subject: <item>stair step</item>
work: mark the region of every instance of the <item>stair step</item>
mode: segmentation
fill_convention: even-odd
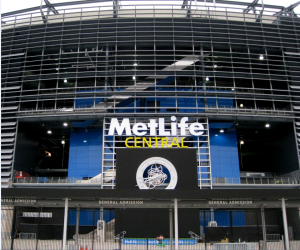
[[[18,109],[18,106],[12,106],[8,107],[1,107],[1,109],[2,111],[7,110],[13,110]]]
[[[1,161],[1,165],[11,165],[12,163],[12,161]]]
[[[14,137],[16,133],[1,133],[1,137]]]
[[[3,149],[5,150],[1,150],[1,153],[13,153],[13,149]]]
[[[13,155],[1,155],[1,159],[5,160],[6,159],[12,159]]]
[[[16,124],[16,122],[3,122],[2,124],[1,122],[1,127],[10,126],[15,126]]]

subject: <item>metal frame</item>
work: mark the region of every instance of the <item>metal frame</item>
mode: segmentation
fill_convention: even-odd
[[[40,9],[44,24],[45,23],[47,23],[48,17],[50,13],[50,11],[53,12],[53,13],[58,15],[59,13],[55,8],[48,0],[42,0],[41,3],[41,7]],[[47,7],[47,15],[45,16],[43,11],[42,8],[42,2],[44,1],[46,3]]]
[[[106,0],[82,0],[84,1],[69,2],[57,3],[51,4],[52,6],[57,7],[77,5],[86,4],[90,4],[102,2],[109,2]],[[218,4],[230,4],[239,6],[247,6],[250,4],[243,2],[230,1],[222,0],[197,0],[197,2],[215,3]],[[39,10],[40,7],[38,6],[36,7],[34,7],[16,11],[9,12],[7,13],[3,13],[2,16],[6,16],[15,15],[21,13],[32,11]],[[283,6],[269,5],[265,5],[266,8],[279,9],[284,9],[284,7]],[[262,7],[262,5],[261,4],[257,4],[257,7]],[[184,0],[182,7],[183,6],[185,5],[183,4],[189,0]],[[43,5],[43,8],[46,8],[47,6],[48,5]],[[137,2],[139,1],[137,0],[136,0]]]
[[[135,5],[126,5],[126,1],[113,1],[109,7],[106,1],[89,0],[66,3],[50,4],[49,0],[43,6],[2,14],[2,122],[18,119],[20,121],[41,121],[65,119],[69,121],[95,119],[101,120],[105,117],[146,117],[165,117],[173,115],[225,120],[248,119],[259,121],[293,121],[300,115],[300,78],[297,74],[299,66],[299,24],[297,15],[281,15],[284,7],[259,4],[255,1],[251,4],[218,0],[214,6],[206,5],[215,1],[176,1],[166,5],[143,5],[137,0]],[[264,9],[258,17],[248,11],[250,7]],[[148,101],[154,102],[155,106],[149,112]],[[42,17],[40,10],[44,13],[46,8],[50,15]],[[92,3],[97,7],[86,7],[83,5]],[[299,2],[287,8],[291,11]],[[229,105],[225,102],[229,100],[233,102]]]
[[[293,17],[291,16],[297,17],[297,15],[294,11],[294,7],[295,9],[299,4],[300,6],[300,1],[296,2],[296,3],[291,5],[288,7],[284,8],[280,11],[275,14],[278,15],[287,15]]]
[[[101,62],[108,56],[103,53],[104,43],[99,44],[102,36],[98,35],[97,40],[94,42],[85,44],[81,42],[73,45],[61,45],[63,41],[68,42],[67,30],[71,30],[78,26],[68,22],[68,15],[66,11],[62,11],[64,14],[53,16],[52,15],[46,26],[46,37],[42,37],[44,29],[37,26],[34,30],[35,18],[33,13],[30,22],[30,29],[28,35],[24,38],[19,35],[15,36],[13,44],[5,42],[10,38],[4,35],[2,50],[4,60],[3,67],[3,72],[4,86],[11,87],[11,80],[16,85],[28,84],[31,85],[34,81],[38,82],[38,95],[32,95],[34,90],[27,90],[25,89],[10,91],[9,96],[3,95],[3,101],[9,106],[12,98],[10,95],[14,93],[16,98],[13,103],[21,106],[19,116],[23,118],[35,116],[63,115],[63,114],[80,116],[87,106],[81,107],[73,107],[72,103],[76,103],[76,99],[80,98],[84,98],[85,93],[79,91],[93,91],[94,98],[105,96],[104,102],[108,102],[113,97],[115,92],[123,86],[131,88],[131,93],[127,93],[137,99],[142,98],[144,94],[141,89],[133,87],[135,83],[139,84],[139,80],[135,81],[126,80],[120,85],[114,81],[119,77],[126,77],[126,72],[122,71],[122,66],[127,70],[136,72],[142,80],[147,78],[143,70],[148,62],[158,69],[158,62],[161,66],[160,60],[164,61],[162,53],[155,51],[156,45],[147,49],[147,52],[138,48],[135,49],[136,57],[141,64],[142,69],[132,67],[132,63],[129,56],[120,54],[131,52],[124,50],[117,50],[123,43],[117,41],[109,40],[105,43],[117,43],[109,47],[114,48],[114,53],[117,57],[110,56],[109,62],[110,66],[105,65]],[[279,103],[290,102],[290,91],[286,91],[282,89],[272,86],[273,79],[283,85],[289,82],[286,71],[284,67],[274,70],[283,59],[281,56],[272,54],[272,50],[277,50],[276,46],[268,46],[262,49],[260,45],[254,46],[258,41],[259,32],[252,31],[246,20],[258,21],[257,17],[247,18],[245,12],[241,19],[241,25],[236,25],[237,31],[249,33],[245,37],[245,41],[248,45],[244,51],[234,52],[236,46],[240,46],[232,37],[236,36],[235,31],[230,28],[227,40],[230,42],[228,52],[221,52],[222,42],[215,40],[213,45],[209,45],[211,48],[204,51],[206,55],[199,63],[205,61],[205,72],[198,72],[197,64],[192,68],[185,67],[179,71],[177,70],[165,74],[166,77],[171,74],[180,77],[186,76],[191,78],[200,77],[205,78],[205,74],[209,75],[215,79],[210,82],[209,91],[205,97],[209,99],[219,98],[218,99],[226,98],[223,91],[227,91],[226,97],[235,99],[236,104],[242,100],[254,100],[255,105],[241,109],[235,105],[229,108],[223,108],[219,105],[210,107],[204,107],[205,112],[205,116],[224,115],[234,114],[236,116],[240,115],[253,116],[267,116],[275,118],[290,119],[299,111],[289,108],[282,110],[276,107],[275,103]],[[218,36],[220,28],[227,28],[227,22],[221,22],[217,25],[210,24],[210,31],[208,36],[195,33],[192,36],[193,45],[190,50],[186,50],[187,55],[191,53],[195,56],[200,55],[199,48],[196,47],[197,39],[206,39],[210,37]],[[101,17],[101,13],[106,17],[100,6],[98,11],[85,14],[83,10],[76,15],[79,17],[74,19],[74,13],[71,20],[79,20],[79,25],[78,34],[90,26],[83,21],[87,18],[91,20],[95,19],[95,23],[101,30],[100,23],[96,18]],[[82,81],[80,75],[85,73],[93,77],[102,77],[101,72],[109,76],[114,85],[107,88],[108,81],[103,85],[97,83],[97,79],[94,80],[94,84],[87,85],[80,85],[79,81]],[[235,76],[226,76],[226,79],[232,78],[234,83],[223,87],[218,86],[218,82],[221,76],[227,74],[231,71],[224,70],[226,67],[233,70],[237,70],[241,72],[242,78]],[[172,48],[171,40],[170,48],[166,48],[166,52],[171,56],[178,59],[166,61],[163,67],[168,68],[172,63],[180,62],[184,56],[181,52],[177,54],[176,49],[181,50],[179,45]],[[35,43],[27,43],[25,40],[33,35],[30,34],[33,30],[38,39],[42,38],[41,56],[28,54],[34,47],[38,50],[40,45],[36,46]],[[96,105],[87,110],[99,114],[108,114],[112,108],[116,114],[119,110],[115,107],[105,108],[99,108],[100,105]],[[26,42],[24,60],[22,53],[18,53],[6,52],[14,50],[14,44],[21,44]],[[247,78],[252,80],[252,86],[246,87],[238,87],[235,82],[243,78]],[[133,29],[141,29],[144,19],[137,19],[134,25],[128,23],[128,30]],[[203,88],[199,87],[197,80],[194,80],[195,97],[201,96]],[[175,79],[176,87],[174,94],[185,96],[188,93],[180,93],[177,89],[186,87]],[[19,63],[23,64],[25,58],[25,63],[22,69],[24,76],[20,76],[21,81],[14,78],[20,67]],[[224,20],[230,20],[230,18],[239,18],[239,16],[228,11],[224,13]],[[67,77],[74,78],[73,85],[65,86],[60,83]],[[293,60],[288,60],[293,56],[286,56],[286,63],[290,64],[289,68],[292,72],[297,70],[297,66],[292,66]],[[265,56],[268,52],[270,58],[265,58],[263,62],[256,61],[260,54],[257,49],[262,51]],[[263,88],[255,87],[257,81],[269,81],[269,85]],[[62,20],[61,28],[55,29],[51,28],[52,23],[57,20]],[[51,80],[56,83],[53,88],[43,87],[45,82]],[[196,25],[200,20],[193,10],[192,24]],[[58,72],[49,64],[58,58]],[[157,78],[153,82],[161,80],[155,74],[160,73],[158,70],[149,72],[153,74],[150,78]],[[265,107],[256,103],[263,101],[268,101],[274,104]],[[139,42],[139,32],[132,36],[132,40],[135,44]],[[92,67],[84,67],[84,62],[89,63],[91,59],[97,64]],[[43,102],[50,102],[54,100],[54,105],[44,108]],[[37,102],[36,108],[28,108],[28,102]],[[168,16],[175,18],[177,13],[173,6],[172,11]],[[161,89],[167,91],[169,95],[161,96],[166,99],[171,93],[167,87],[162,86]],[[276,34],[277,26],[275,23],[273,29],[269,27],[269,32],[271,29],[275,36],[280,35]],[[147,56],[150,52],[153,59],[147,60],[139,59]],[[54,53],[56,52],[45,53],[48,51],[55,50],[59,46],[62,52]],[[155,98],[162,94],[154,90],[152,97]],[[54,34],[58,33],[63,35],[60,39],[56,40]],[[88,36],[94,34],[92,29],[83,35]],[[67,105],[71,112],[66,113],[66,110],[61,110]],[[88,53],[89,57],[84,60],[82,53]],[[68,62],[71,60],[78,63],[76,68],[72,67],[76,64]],[[125,38],[127,28],[120,28],[120,31],[124,30],[124,36]],[[190,32],[188,26],[186,26],[187,31],[182,31],[189,35]],[[243,61],[241,65],[236,64],[235,60]],[[210,20],[218,19],[220,15],[210,18]],[[177,21],[173,21],[172,26],[177,27]],[[154,32],[160,35],[160,31],[154,28]],[[289,46],[297,46],[292,40]],[[3,26],[4,32],[11,23],[7,23],[7,27]],[[169,36],[173,36],[178,32],[175,30]],[[265,71],[260,74],[254,73],[254,71]],[[15,61],[11,58],[12,54],[21,56],[14,56]],[[74,47],[65,51],[64,47]],[[217,68],[213,68],[217,63],[221,63]],[[192,113],[196,113],[200,114],[196,108]],[[119,14],[126,10],[118,9]],[[139,11],[135,10],[134,12],[136,17]],[[99,45],[91,48],[95,42]],[[177,43],[176,36],[172,43]],[[112,17],[116,17],[116,9]],[[15,21],[15,29],[19,22]],[[283,36],[280,41],[287,40]],[[69,105],[59,104],[69,102]],[[113,9],[121,6],[114,5]],[[286,29],[292,30],[289,25]],[[224,60],[231,61],[225,64]],[[278,49],[283,49],[281,44]],[[10,112],[13,117],[15,112]],[[86,48],[81,50],[82,45]],[[290,50],[293,47],[286,47]],[[28,77],[28,70],[31,74]],[[129,12],[128,17],[132,17]],[[122,35],[117,35],[122,39]],[[64,91],[64,95],[59,93]],[[291,18],[291,24],[294,24]],[[31,80],[37,77],[37,80]],[[94,72],[90,71],[95,68]],[[122,18],[124,14],[120,14]],[[254,41],[251,37],[255,37]],[[259,68],[263,66],[263,70]],[[234,87],[235,91],[231,91]],[[105,93],[101,92],[105,89]],[[262,41],[265,43],[269,41]],[[262,23],[264,18],[261,19]]]

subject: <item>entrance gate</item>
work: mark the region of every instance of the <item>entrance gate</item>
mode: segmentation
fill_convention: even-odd
[[[174,219],[173,209],[163,208],[107,208],[103,209],[97,208],[70,208],[68,212],[67,241],[67,249],[74,250],[97,250],[118,249],[125,250],[139,249],[150,250],[154,249],[175,250],[174,244],[170,244],[174,238]],[[192,208],[178,208],[179,249],[190,249],[223,250],[225,246],[229,249],[264,249],[285,250],[283,237],[284,233],[281,209],[268,208],[264,209],[240,209],[208,208],[204,209]],[[2,238],[2,249],[30,250],[34,249],[43,250],[49,249],[62,250],[63,220],[64,209],[51,207],[44,208],[22,207],[2,207]],[[299,208],[287,208],[288,230],[291,250],[300,249],[300,231]],[[161,234],[164,238],[163,242],[158,242],[155,238]]]

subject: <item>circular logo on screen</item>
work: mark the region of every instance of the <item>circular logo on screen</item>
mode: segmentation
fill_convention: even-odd
[[[137,184],[140,189],[173,189],[176,187],[178,178],[177,172],[174,166],[171,162],[164,158],[160,157],[152,157],[142,162],[138,169],[136,174],[136,178]]]

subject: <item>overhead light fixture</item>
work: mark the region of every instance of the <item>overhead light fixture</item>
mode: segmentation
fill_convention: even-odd
[[[67,127],[65,126],[68,126],[68,124],[69,123],[65,122],[64,121],[63,126]]]
[[[262,55],[260,55],[259,58],[260,60],[264,60],[264,56]]]
[[[206,81],[209,81],[209,77],[206,77]]]
[[[218,136],[218,134],[215,134],[215,136]]]
[[[16,53],[14,54],[2,55],[1,58],[12,57],[17,56],[21,56],[25,54],[26,53]]]
[[[137,78],[134,76],[131,78],[134,80]]]
[[[244,107],[244,106],[241,102],[240,107]]]
[[[65,141],[63,140],[62,139],[61,144],[65,144]]]
[[[88,141],[85,140],[82,142],[86,143]]]
[[[60,69],[56,68],[57,71]]]
[[[137,66],[138,64],[136,62],[132,65],[134,66]]]
[[[48,134],[52,134],[52,131],[50,130],[47,131]]]
[[[218,66],[216,64],[212,67],[217,68]]]
[[[265,127],[268,128],[270,127],[270,124],[266,123],[268,124],[265,124]]]
[[[184,58],[183,59],[172,64],[170,65],[173,66],[177,67],[180,66],[188,66],[195,63],[197,61],[193,60],[189,60],[191,59],[188,57]],[[198,62],[198,59],[197,60]]]
[[[232,92],[233,91],[236,89],[232,88]]]
[[[241,143],[243,146],[244,142],[245,141],[240,141],[240,145]]]
[[[67,79],[64,79],[64,83],[67,83],[68,82]]]
[[[224,130],[222,129],[221,128],[220,133],[224,133]]]

